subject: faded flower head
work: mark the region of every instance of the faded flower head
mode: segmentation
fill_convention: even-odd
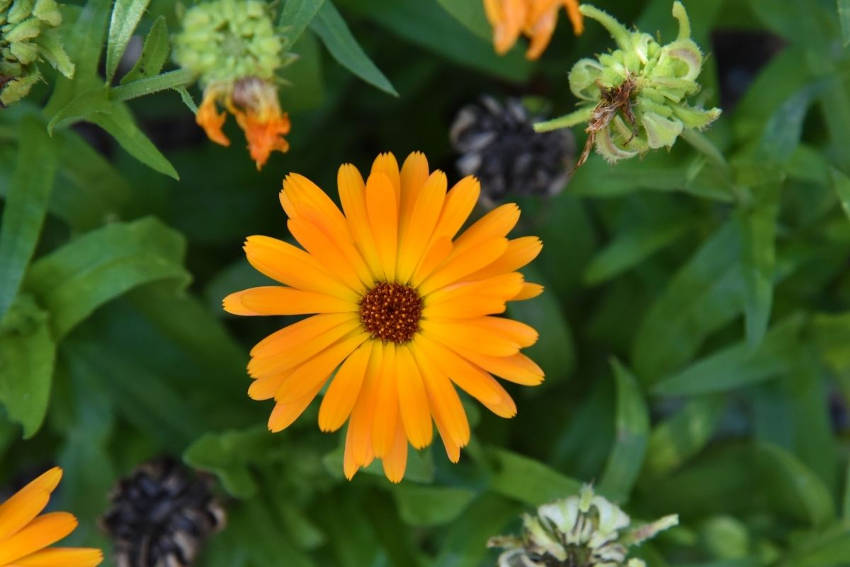
[[[509,193],[520,195],[551,195],[560,192],[566,184],[575,151],[575,144],[571,131],[563,130],[537,134],[533,128],[533,122],[541,117],[530,112],[521,99],[513,98],[507,99],[503,104],[486,95],[477,103],[464,106],[457,115],[450,130],[451,143],[460,156],[457,162],[457,168],[462,175],[475,175],[482,183],[482,199],[490,202],[497,201]]]
[[[53,0],[0,0],[0,107],[12,104],[27,95],[34,84],[42,78],[37,65],[38,61],[46,61],[69,79],[74,73],[74,65],[62,47],[60,35],[57,27],[63,21],[57,2]]]
[[[631,519],[619,507],[600,496],[594,494],[593,488],[586,484],[577,495],[538,507],[537,516],[524,515],[524,530],[521,537],[509,536],[493,537],[487,546],[507,549],[499,556],[499,567],[645,567],[644,561],[636,558],[627,558],[629,547],[636,545],[677,524],[679,518],[675,515],[664,517],[652,523],[630,529]]]
[[[245,134],[251,156],[259,169],[264,165],[272,151],[287,152],[289,145],[283,137],[290,129],[290,122],[287,114],[281,111],[278,98],[276,73],[295,57],[285,52],[283,38],[275,27],[267,3],[256,0],[215,0],[198,4],[187,10],[183,18],[183,30],[175,38],[174,58],[179,65],[196,73],[204,90],[203,100],[196,115],[196,120],[211,140],[227,147],[230,141],[221,130],[227,118],[225,112],[219,112],[219,106],[232,114]]]
[[[111,507],[102,519],[101,524],[114,541],[114,555],[118,567],[184,567],[192,564],[207,537],[224,526],[225,512],[215,498],[206,478],[195,475],[185,467],[170,459],[159,459],[141,465],[128,477],[121,480],[111,496]]]
[[[697,79],[702,69],[703,57],[698,45],[690,38],[690,24],[684,6],[677,0],[673,5],[672,14],[680,23],[677,40],[662,46],[651,35],[638,31],[631,32],[610,15],[592,6],[582,5],[580,9],[585,16],[598,21],[610,32],[617,44],[617,49],[593,59],[587,58],[577,61],[569,75],[570,89],[581,101],[577,111],[557,119],[535,125],[537,131],[546,131],[587,122],[588,141],[578,165],[584,163],[592,146],[610,162],[632,157],[660,147],[670,148],[684,129],[703,129],[717,118],[721,111],[717,108],[706,110],[688,103],[687,98],[701,90]]]

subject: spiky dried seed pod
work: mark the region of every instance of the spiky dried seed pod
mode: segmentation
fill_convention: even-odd
[[[575,141],[570,131],[564,130],[537,134],[531,125],[543,117],[532,115],[520,99],[510,97],[503,104],[489,96],[483,96],[479,102],[465,106],[459,111],[450,129],[450,138],[453,148],[461,155],[455,164],[462,175],[474,175],[480,180],[482,187],[482,197],[495,202],[510,193],[521,195],[551,195],[560,192],[566,184],[575,152]]]
[[[199,476],[172,459],[162,458],[142,464],[128,477],[121,480],[111,495],[111,507],[101,520],[101,525],[114,541],[114,555],[118,567],[186,567],[192,564],[207,537],[224,527],[225,511],[213,495],[211,478]]]

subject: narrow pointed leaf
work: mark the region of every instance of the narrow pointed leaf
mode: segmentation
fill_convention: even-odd
[[[282,33],[286,39],[288,47],[294,45],[325,3],[325,0],[286,0],[281,13],[279,24],[282,29]]]
[[[164,16],[159,16],[154,22],[144,42],[141,54],[132,68],[122,77],[120,82],[122,85],[142,78],[155,76],[160,73],[167,60],[170,49],[167,24]]]
[[[106,50],[106,71],[107,81],[111,82],[132,35],[149,4],[151,0],[115,0],[112,12]]]

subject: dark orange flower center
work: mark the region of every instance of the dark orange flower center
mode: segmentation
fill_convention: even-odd
[[[418,330],[422,311],[422,300],[413,288],[397,283],[380,282],[364,295],[360,303],[360,318],[366,330],[370,332],[373,338],[400,344],[410,341]]]

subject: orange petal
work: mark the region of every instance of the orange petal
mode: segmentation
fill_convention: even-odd
[[[544,291],[544,287],[542,285],[535,283],[525,283],[520,291],[509,300],[513,301],[517,301],[529,299],[536,297]]]
[[[77,521],[73,515],[65,512],[53,512],[41,516],[33,520],[26,526],[7,539],[3,540],[0,546],[0,565],[13,565],[16,560],[42,549],[64,538],[72,532],[77,527]]]
[[[465,323],[485,330],[485,333],[491,333],[504,336],[517,344],[523,348],[531,346],[537,342],[539,335],[535,328],[515,320],[509,319],[502,317],[484,317],[477,319],[463,322]]]
[[[423,256],[414,272],[411,283],[417,286],[448,258],[451,253],[453,246],[449,238],[443,237],[434,242]]]
[[[198,109],[196,116],[196,123],[203,128],[208,138],[214,142],[224,146],[229,146],[230,142],[228,138],[222,133],[222,128],[226,120],[226,116],[225,112],[217,113],[216,104],[217,94],[213,92],[205,93],[201,104]]]
[[[522,288],[524,281],[522,274],[517,272],[511,272],[475,281],[467,281],[444,287],[432,293],[424,300],[426,309],[446,302],[458,300],[470,300],[480,297],[496,298],[504,301],[516,295]]]
[[[480,402],[491,411],[501,417],[510,418],[516,414],[516,407],[510,396],[498,382],[486,372],[464,359],[453,351],[420,335],[418,340],[426,356],[430,357],[436,366],[452,380],[458,386]]]
[[[369,465],[374,460],[374,453],[372,449],[372,429],[375,412],[380,374],[383,362],[384,352],[384,345],[380,342],[374,342],[372,352],[361,389],[350,418],[347,432],[344,459],[344,472],[347,478],[351,479],[358,469]]]
[[[421,374],[429,400],[429,405],[450,459],[456,462],[459,455],[459,448],[466,445],[470,438],[470,429],[466,414],[457,392],[447,376],[438,368],[432,362],[418,345],[418,341],[414,341],[414,345],[411,350]]]
[[[397,365],[397,384],[400,412],[407,437],[414,448],[420,449],[429,445],[432,441],[433,429],[427,395],[422,379],[412,353],[407,345],[398,346],[396,359]]]
[[[520,209],[515,203],[507,203],[496,208],[485,215],[464,231],[454,242],[456,253],[497,237],[504,237],[514,228],[520,217]]]
[[[233,110],[237,123],[244,132],[248,145],[249,152],[256,165],[258,170],[262,169],[273,151],[278,151],[284,153],[288,151],[290,146],[283,136],[289,133],[291,124],[287,113],[281,113],[279,107],[274,112],[268,115],[260,114],[253,111],[242,112],[236,109]]]
[[[337,314],[322,314],[306,318],[285,327],[269,335],[257,343],[250,351],[252,357],[264,357],[282,353],[293,348],[300,348],[304,343],[324,334],[334,328],[345,323],[358,322],[360,318],[349,313],[339,313]]]
[[[456,254],[454,249],[450,256],[419,285],[420,294],[425,296],[434,291],[461,280],[491,263],[501,256],[507,248],[507,241],[503,236],[489,240]]]
[[[331,346],[322,351],[302,364],[284,381],[274,398],[279,402],[288,403],[300,399],[313,391],[313,397],[321,388],[329,376],[343,361],[347,357],[369,337],[362,330],[357,329]]]
[[[232,314],[249,316],[260,315],[294,315],[320,313],[355,312],[359,309],[356,303],[347,301],[328,295],[278,286],[261,286],[229,294],[223,301],[224,310]]]
[[[62,477],[62,470],[58,467],[53,467],[32,481],[6,501],[0,507],[0,541],[10,537],[32,521],[46,506],[52,492],[58,485]]]
[[[463,353],[463,356],[486,371],[506,380],[519,384],[530,386],[536,386],[543,382],[544,372],[539,366],[526,356],[520,353],[507,357],[494,357],[468,351]]]
[[[422,186],[415,197],[416,201],[410,205],[410,221],[405,224],[403,216],[400,236],[397,281],[404,283],[410,281],[425,252],[445,202],[447,185],[447,179],[444,173],[440,171],[436,171],[427,177]]]
[[[308,253],[283,241],[265,236],[254,235],[247,238],[244,247],[248,261],[256,269],[267,276],[293,288],[322,293],[356,302],[360,300],[357,292],[348,287],[330,271],[325,269]]]
[[[569,18],[572,24],[575,35],[580,35],[584,32],[583,16],[579,10],[579,0],[563,0],[564,7],[566,8]]]
[[[398,415],[398,400],[396,366],[396,344],[387,342],[384,346],[384,356],[377,376],[378,380],[372,431],[372,446],[375,456],[382,458],[389,452],[393,445]]]
[[[441,215],[433,234],[435,239],[440,237],[453,238],[467,220],[478,200],[480,192],[480,182],[472,176],[467,176],[454,185],[447,195]]]
[[[273,409],[268,422],[268,429],[274,433],[280,432],[291,425],[306,409],[318,393],[323,383],[319,382],[317,387],[300,398],[294,399],[287,402],[277,402]]]
[[[248,396],[252,399],[258,401],[273,399],[284,380],[292,373],[292,369],[275,374],[269,375],[253,380],[248,390]]]
[[[512,272],[526,265],[539,255],[543,245],[541,240],[537,237],[533,236],[529,236],[513,239],[508,241],[508,245],[505,251],[497,260],[478,271],[469,275],[467,279],[474,280],[486,278],[509,272]]]
[[[421,331],[431,339],[436,340],[458,352],[469,350],[483,354],[494,356],[510,356],[517,353],[521,345],[504,334],[482,326],[469,324],[467,320],[452,321],[444,320],[421,320]]]
[[[345,214],[344,220],[356,245],[374,277],[384,277],[384,273],[381,268],[380,259],[371,228],[366,207],[365,183],[357,168],[350,164],[344,164],[339,168],[337,177],[339,197]]]
[[[264,378],[285,372],[298,366],[327,348],[341,338],[360,329],[359,319],[350,318],[345,322],[331,328],[324,332],[314,336],[303,332],[293,333],[288,341],[282,341],[278,350],[269,354],[252,357],[248,365],[248,371],[251,376],[257,378]],[[315,327],[320,327],[319,323],[315,323]],[[309,328],[305,331],[313,331]]]
[[[493,37],[494,47],[497,53],[504,54],[514,45],[518,38],[525,19],[525,0],[485,0],[485,10],[493,28]]]
[[[340,428],[350,415],[360,393],[365,377],[373,347],[373,341],[367,341],[362,344],[345,360],[333,379],[321,403],[318,420],[319,426],[322,431],[334,431]]]
[[[465,319],[503,313],[506,309],[506,301],[497,297],[485,296],[465,296],[428,306],[423,311],[422,316],[426,319],[435,319],[439,320],[452,319]]]
[[[309,221],[301,217],[289,219],[287,226],[292,235],[321,265],[333,267],[336,276],[340,278],[348,287],[362,293],[366,291],[367,287],[375,282],[352,243],[348,243],[350,247],[350,253],[346,254],[320,229]]]
[[[385,152],[378,155],[373,162],[372,167],[370,172],[370,176],[380,172],[384,174],[388,179],[393,190],[395,197],[396,206],[398,207],[401,198],[400,194],[401,192],[400,173],[398,163],[394,155],[389,152]]]
[[[402,166],[400,174],[401,194],[399,211],[400,227],[399,233],[403,236],[415,217],[413,213],[413,208],[425,183],[429,176],[429,168],[426,156],[420,152],[413,152],[407,156]],[[419,224],[418,218],[416,224]]]
[[[407,442],[403,428],[399,425],[397,425],[392,445],[390,449],[383,459],[383,468],[386,478],[393,483],[398,483],[403,479],[406,467],[408,451]]]
[[[383,172],[379,171],[370,175],[366,184],[366,207],[369,221],[379,257],[382,270],[387,281],[394,281],[396,271],[398,236],[398,203],[395,196],[395,191],[390,181]]]
[[[24,558],[15,560],[15,566],[20,567],[95,567],[101,563],[103,559],[103,552],[97,549],[87,548],[53,548],[41,550]]]

